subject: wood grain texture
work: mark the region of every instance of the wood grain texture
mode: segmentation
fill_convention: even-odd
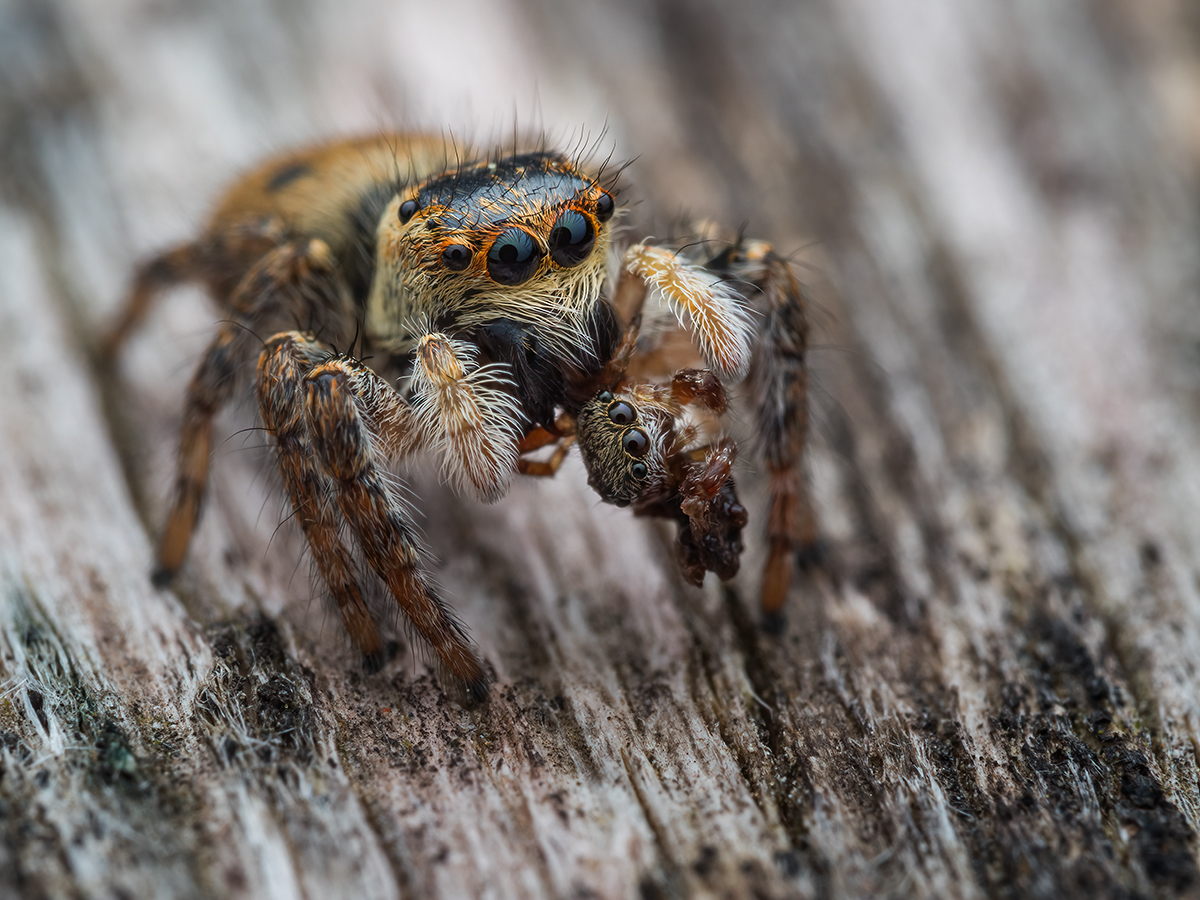
[[[1183,0],[874,0],[447,3],[11,0],[0,8],[0,410],[0,897],[1195,897],[1200,817],[1200,315],[1199,311],[1200,21]],[[319,602],[248,410],[221,418],[213,495],[181,579],[171,592],[150,586],[151,550],[164,515],[183,389],[215,316],[195,290],[172,293],[111,375],[92,362],[93,339],[118,304],[136,260],[194,232],[220,185],[264,154],[332,134],[417,125],[480,140],[511,133],[514,121],[569,144],[583,132],[634,163],[625,177],[638,226],[660,234],[682,210],[769,238],[794,257],[817,300],[811,478],[828,556],[794,585],[782,638],[760,632],[754,610],[764,546],[752,540],[736,582],[688,588],[675,570],[668,531],[598,503],[576,458],[553,481],[526,480],[493,507],[454,498],[429,470],[410,478],[441,583],[496,676],[491,703],[465,711],[444,694],[400,630],[382,674],[362,678],[335,616]],[[760,477],[740,473],[756,528],[766,495]]]

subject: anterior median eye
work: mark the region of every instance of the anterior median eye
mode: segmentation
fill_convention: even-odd
[[[616,401],[609,406],[608,413],[610,420],[616,424],[621,425],[631,424],[637,417],[636,412],[632,406],[624,401]]]
[[[488,271],[493,280],[503,285],[515,285],[523,282],[531,276],[537,268],[539,260],[538,248],[530,235],[521,229],[513,228],[500,235],[493,243],[488,252]]]
[[[574,210],[566,210],[560,214],[550,235],[549,244],[551,258],[563,267],[573,267],[583,261],[591,252],[595,239],[594,229],[587,217]]]

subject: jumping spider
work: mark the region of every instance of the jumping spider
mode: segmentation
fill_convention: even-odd
[[[444,669],[477,701],[487,696],[487,676],[468,638],[431,586],[410,512],[393,484],[390,467],[418,452],[433,453],[455,490],[489,502],[504,496],[513,474],[553,475],[574,441],[580,446],[591,484],[606,501],[679,522],[679,552],[686,576],[697,585],[710,570],[727,579],[737,571],[745,515],[729,475],[737,447],[727,439],[699,448],[692,413],[718,416],[726,407],[725,384],[747,378],[761,456],[770,477],[769,554],[761,593],[764,614],[778,614],[790,580],[793,554],[813,544],[813,520],[800,468],[807,429],[805,300],[791,268],[763,242],[738,240],[708,260],[646,243],[614,247],[615,187],[571,158],[542,148],[449,163],[451,150],[441,137],[382,135],[320,146],[270,160],[238,181],[223,198],[202,237],[155,256],[138,270],[124,310],[101,349],[111,359],[165,287],[199,281],[228,313],[187,386],[174,497],[160,545],[154,581],[165,585],[182,564],[206,491],[214,415],[231,399],[257,359],[256,398],[289,499],[319,572],[370,672],[382,664],[381,634],[364,598],[364,579],[379,578]],[[665,308],[698,349],[708,370],[675,366],[660,329],[640,334],[641,316]],[[553,445],[549,460],[527,460],[526,453]],[[351,346],[358,336],[364,348],[356,357],[332,348]]]

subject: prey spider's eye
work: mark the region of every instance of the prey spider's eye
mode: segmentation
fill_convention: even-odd
[[[626,453],[636,458],[644,457],[650,446],[650,442],[645,432],[637,428],[633,428],[626,432],[622,438],[622,446]]]
[[[529,234],[519,228],[512,228],[499,236],[493,243],[488,253],[488,271],[493,280],[503,285],[517,285],[528,279],[536,270],[539,260],[538,248]]]
[[[591,252],[595,239],[594,229],[587,217],[574,210],[566,210],[558,216],[549,238],[550,254],[554,261],[564,267],[573,267],[583,261]]]
[[[641,462],[636,462],[630,468],[630,474],[635,478],[644,478],[648,473],[648,468],[646,464]]]
[[[624,425],[632,423],[636,418],[636,412],[631,405],[623,401],[617,401],[610,406],[608,410],[608,414],[611,421],[619,425]]]
[[[612,197],[609,193],[605,192],[600,195],[597,201],[596,212],[598,219],[602,222],[607,222],[612,216],[615,210],[615,204]]]
[[[469,266],[472,256],[472,250],[469,246],[455,244],[447,247],[442,252],[441,260],[444,266],[453,271],[461,271]]]
[[[410,199],[403,202],[400,206],[398,212],[399,221],[402,225],[407,223],[419,209],[419,203],[414,199]]]

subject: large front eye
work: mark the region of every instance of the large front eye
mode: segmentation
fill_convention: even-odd
[[[583,261],[591,252],[595,239],[594,229],[587,217],[574,210],[565,210],[557,219],[549,237],[550,254],[553,260],[563,267],[573,267]]]
[[[538,267],[539,257],[536,245],[529,234],[519,228],[512,228],[500,235],[493,243],[488,252],[488,271],[493,280],[503,285],[517,285],[528,279]]]
[[[608,411],[608,415],[611,421],[618,425],[626,425],[635,421],[637,414],[634,408],[629,404],[624,401],[616,401],[609,406]]]

